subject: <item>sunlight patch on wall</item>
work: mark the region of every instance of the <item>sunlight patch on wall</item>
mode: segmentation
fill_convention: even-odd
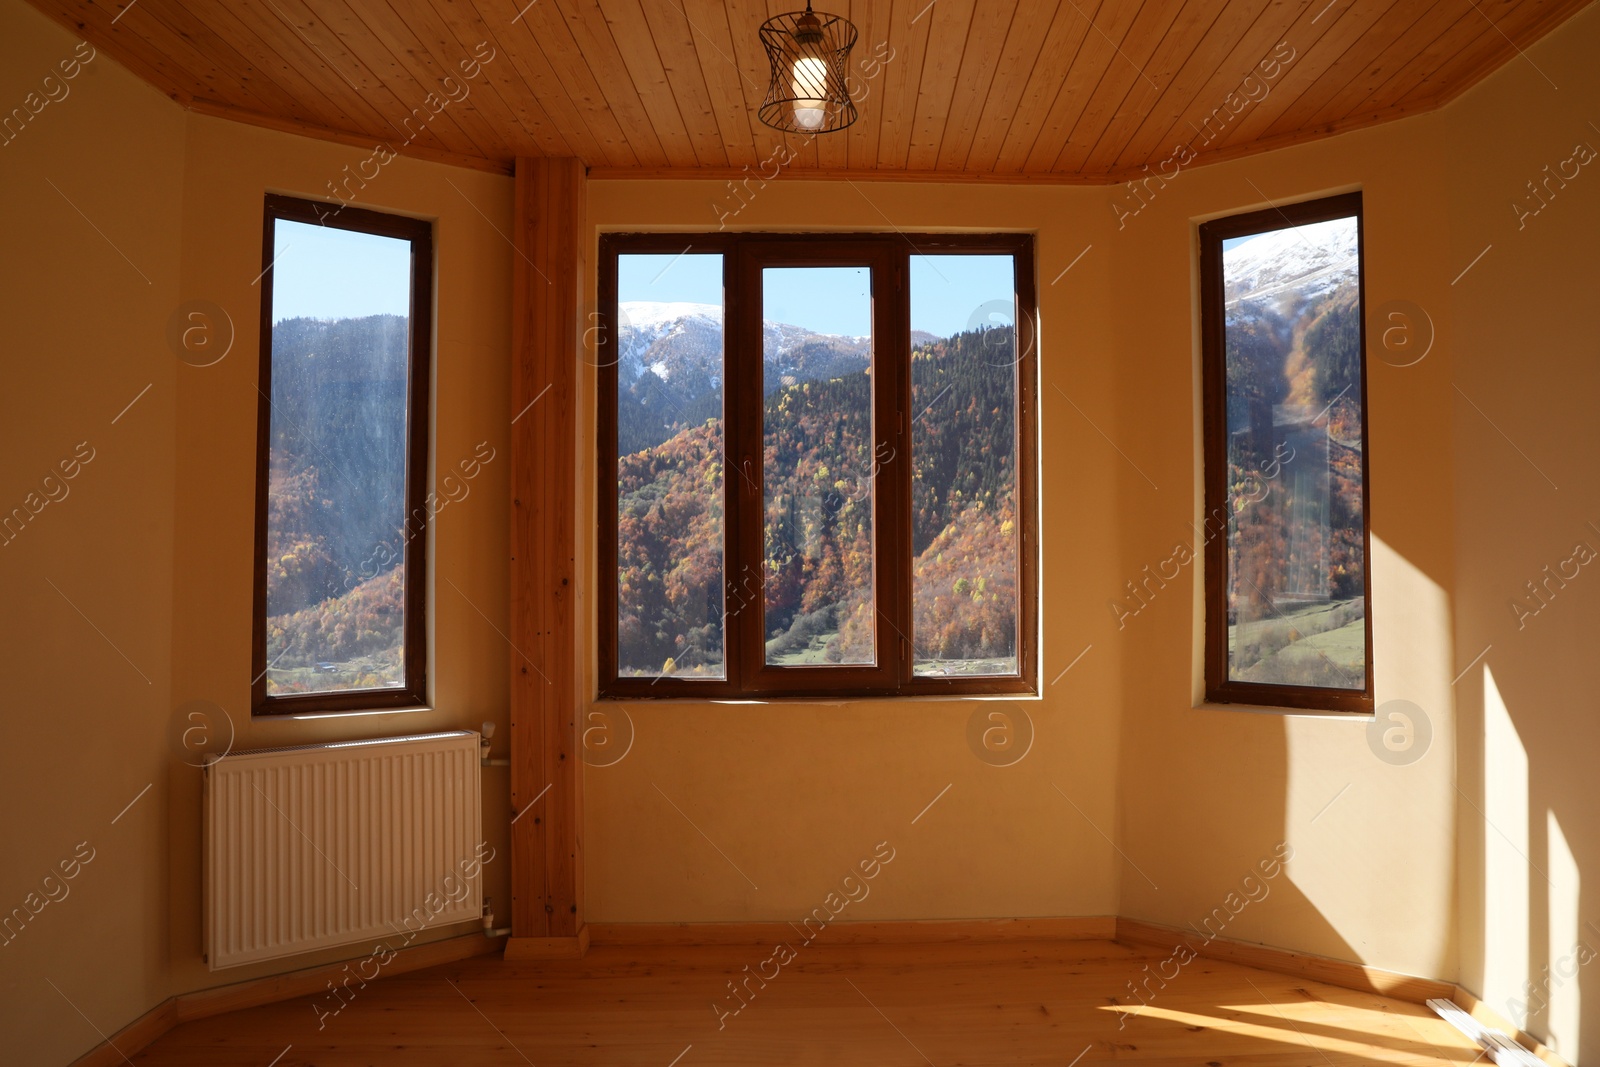
[[[1579,926],[1580,870],[1555,813],[1547,810],[1548,869],[1549,881],[1548,955],[1549,969],[1543,979],[1545,996],[1548,1000],[1545,1043],[1570,1063],[1579,1062],[1579,1026],[1581,1013],[1580,966],[1592,957],[1592,951]]]
[[[1524,985],[1529,980],[1530,924],[1528,773],[1528,757],[1487,663],[1483,668],[1484,704],[1484,782],[1482,803],[1485,904],[1483,937],[1485,962],[1484,999],[1492,1005],[1506,1006],[1511,1022],[1521,1027],[1528,1023]]]

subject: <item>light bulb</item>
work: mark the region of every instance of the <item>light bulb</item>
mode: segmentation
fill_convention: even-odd
[[[793,108],[796,125],[804,129],[820,129],[824,124],[827,115],[824,109],[828,71],[827,63],[822,59],[811,55],[796,59],[792,67],[791,87],[794,97]]]

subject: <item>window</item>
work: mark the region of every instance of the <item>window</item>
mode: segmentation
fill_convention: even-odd
[[[1361,194],[1351,194],[1216,220],[1201,226],[1205,462],[1206,670],[1208,700],[1336,711],[1369,712],[1373,705],[1366,458]]]
[[[1036,692],[1037,687],[1033,417],[1037,377],[1031,237],[876,236],[660,235],[603,236],[599,286],[608,328],[598,333],[601,695],[639,697],[859,696]]]
[[[410,707],[426,704],[426,506],[433,252],[430,222],[279,196],[267,196],[264,225],[261,363],[259,393],[256,552],[252,702],[256,714],[291,714]]]

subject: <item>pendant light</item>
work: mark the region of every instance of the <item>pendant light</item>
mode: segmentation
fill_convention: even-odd
[[[763,23],[759,32],[771,69],[768,92],[758,114],[764,124],[783,131],[809,135],[845,129],[858,118],[846,84],[849,52],[858,38],[855,26],[840,16],[813,13],[809,0],[805,11],[778,15]]]

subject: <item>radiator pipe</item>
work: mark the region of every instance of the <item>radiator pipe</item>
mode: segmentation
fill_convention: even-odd
[[[511,932],[511,927],[494,928],[494,915],[492,909],[492,898],[486,898],[483,907],[482,922],[485,936],[492,938],[509,936]]]
[[[485,721],[482,725],[480,740],[480,764],[485,767],[494,766],[510,766],[510,759],[490,759],[491,739],[495,731],[495,724],[491,721]]]

